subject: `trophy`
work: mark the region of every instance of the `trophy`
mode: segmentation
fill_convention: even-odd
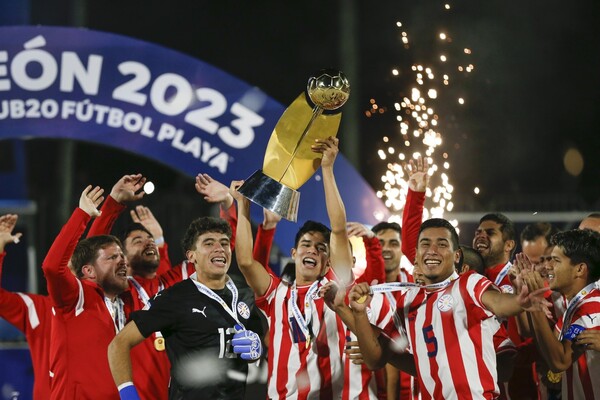
[[[336,136],[341,119],[341,113],[338,109],[347,101],[350,93],[350,85],[344,74],[340,70],[324,69],[310,77],[307,84],[306,92],[300,94],[286,110],[280,118],[270,138],[265,154],[262,170],[258,170],[251,175],[238,190],[243,195],[253,202],[293,222],[297,221],[298,208],[300,195],[299,189],[319,168],[322,155],[311,150],[311,146],[316,139],[325,139],[330,136]]]

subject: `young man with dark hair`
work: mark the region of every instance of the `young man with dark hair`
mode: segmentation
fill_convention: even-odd
[[[597,281],[600,276],[600,233],[586,229],[582,230],[576,229],[558,233],[552,237],[552,259],[547,269],[549,288],[566,296],[568,306],[562,317],[558,322],[554,330],[549,325],[546,316],[540,312],[529,312],[528,316],[533,332],[535,342],[551,370],[562,383],[562,400],[588,400],[600,398],[600,358],[597,351],[586,348],[587,341],[578,339],[589,337],[580,333],[600,330],[600,291],[597,286]],[[544,289],[544,279],[532,269],[523,273],[530,290]]]
[[[257,333],[243,329],[250,316],[248,302],[252,300],[250,291],[240,292],[227,274],[231,261],[230,228],[226,221],[219,218],[203,217],[193,221],[188,228],[182,241],[188,260],[195,265],[196,271],[191,277],[157,294],[149,309],[135,312],[131,316],[131,320],[120,334],[114,339],[109,348],[109,360],[114,380],[123,399],[138,399],[137,390],[133,386],[129,350],[159,330],[165,339],[167,353],[171,362],[172,379],[169,394],[169,399],[195,399],[200,398],[223,399],[244,399],[247,362],[258,360],[263,350]]]
[[[494,315],[501,317],[518,314],[523,311],[523,306],[532,307],[534,297],[523,292],[519,295],[502,293],[486,278],[473,272],[459,276],[455,271],[460,262],[460,252],[457,232],[448,221],[441,219],[429,219],[422,224],[417,247],[417,262],[430,286],[403,291],[398,298],[395,319],[401,326],[390,325],[384,330],[390,334],[397,332],[407,335],[411,354],[391,351],[391,343],[368,323],[366,311],[371,299],[371,288],[365,284],[356,285],[349,294],[350,303],[355,321],[355,327],[364,360],[370,368],[377,368],[388,362],[419,377],[420,390],[425,398],[456,398],[491,399],[498,395],[495,351],[492,337],[499,324]]]
[[[344,358],[345,327],[339,318],[317,295],[320,286],[335,279],[344,288],[352,282],[352,259],[347,232],[345,209],[337,188],[333,171],[333,164],[338,152],[338,139],[331,137],[325,140],[317,140],[312,150],[323,154],[321,165],[327,210],[332,230],[320,223],[309,221],[301,227],[295,239],[295,244],[291,251],[294,275],[290,282],[278,277],[253,257],[252,252],[253,241],[249,213],[250,202],[237,191],[240,181],[232,181],[231,192],[238,204],[238,217],[236,255],[239,267],[256,297],[256,304],[268,319],[270,348],[268,362],[268,398],[292,397],[302,399],[317,397],[324,399],[340,398],[344,389]]]
[[[514,293],[514,288],[511,281],[510,271],[512,266],[511,259],[515,252],[517,245],[517,238],[514,224],[506,215],[499,213],[488,213],[481,218],[473,239],[473,246],[483,257],[485,264],[485,276],[493,282],[502,292]],[[523,400],[538,400],[538,391],[532,366],[534,359],[534,354],[531,340],[522,337],[519,333],[516,320],[512,317],[504,321],[510,338],[517,347],[518,351],[513,376],[509,382],[501,386],[501,400],[516,398]]]

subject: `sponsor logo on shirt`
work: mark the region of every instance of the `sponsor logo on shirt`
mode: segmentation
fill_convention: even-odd
[[[207,317],[205,313],[206,307],[208,306],[203,306],[205,307],[201,310],[200,310],[196,308],[192,308],[192,313],[201,313],[205,318]]]

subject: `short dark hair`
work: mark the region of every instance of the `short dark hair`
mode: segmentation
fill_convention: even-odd
[[[373,226],[371,230],[376,234],[380,232],[381,231],[389,229],[393,230],[401,234],[401,227],[398,223],[394,222],[381,222]]]
[[[331,231],[328,227],[321,223],[312,220],[308,220],[301,227],[296,234],[294,243],[294,247],[297,248],[299,242],[304,234],[308,232],[317,232],[321,233],[324,237],[327,244],[329,244]]]
[[[181,242],[182,248],[185,254],[189,250],[194,250],[199,236],[208,232],[213,232],[225,234],[229,238],[231,239],[232,233],[230,225],[224,219],[206,216],[198,218],[191,222],[187,229]]]
[[[600,233],[587,229],[582,230],[576,229],[560,232],[554,235],[551,240],[551,244],[560,247],[565,255],[569,258],[572,264],[585,263],[589,270],[588,282],[594,282],[600,278]]]
[[[419,236],[425,229],[434,228],[444,228],[448,230],[451,234],[451,240],[454,250],[459,250],[459,241],[458,234],[455,229],[450,222],[444,219],[440,218],[433,218],[423,222],[420,227]]]
[[[99,235],[87,238],[80,241],[75,248],[71,260],[72,269],[78,278],[82,278],[83,274],[82,270],[83,266],[94,263],[97,259],[99,250],[107,247],[113,244],[117,244],[123,250],[122,242],[115,236],[111,235]]]
[[[544,237],[550,246],[552,236],[560,231],[558,228],[547,222],[536,222],[525,226],[521,233],[520,238],[522,244],[525,240],[532,241],[539,237]]]
[[[482,275],[484,275],[485,269],[485,264],[483,258],[479,252],[473,248],[469,246],[465,245],[459,245],[462,252],[462,257],[463,259],[462,263],[469,265],[470,269],[473,270]]]
[[[152,233],[143,225],[139,223],[130,223],[124,230],[120,232],[119,236],[118,236],[121,242],[124,243],[131,233],[135,231],[141,231],[145,232],[151,236],[152,237],[153,237]]]
[[[481,218],[479,222],[480,224],[484,222],[489,220],[498,223],[500,226],[500,230],[502,234],[503,241],[505,242],[509,240],[516,240],[516,231],[514,223],[508,217],[501,213],[488,213]],[[512,250],[510,256],[513,256],[517,246],[515,245]]]

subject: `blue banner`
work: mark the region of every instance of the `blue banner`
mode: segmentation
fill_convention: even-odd
[[[17,26],[0,28],[0,139],[17,138],[66,138],[112,146],[156,160],[192,177],[203,171],[226,184],[235,179],[244,179],[261,167],[266,147],[272,131],[285,108],[262,91],[204,62],[161,46],[118,35],[79,28]],[[343,157],[339,156],[336,165],[336,174],[349,219],[371,224],[388,215],[388,211],[363,179]],[[301,188],[299,223],[311,219],[327,222],[322,184],[318,173]],[[293,236],[299,225],[283,222],[278,229],[276,242],[287,251],[293,244]],[[252,210],[255,218],[262,218],[262,210]],[[299,84],[298,93],[304,88]]]

